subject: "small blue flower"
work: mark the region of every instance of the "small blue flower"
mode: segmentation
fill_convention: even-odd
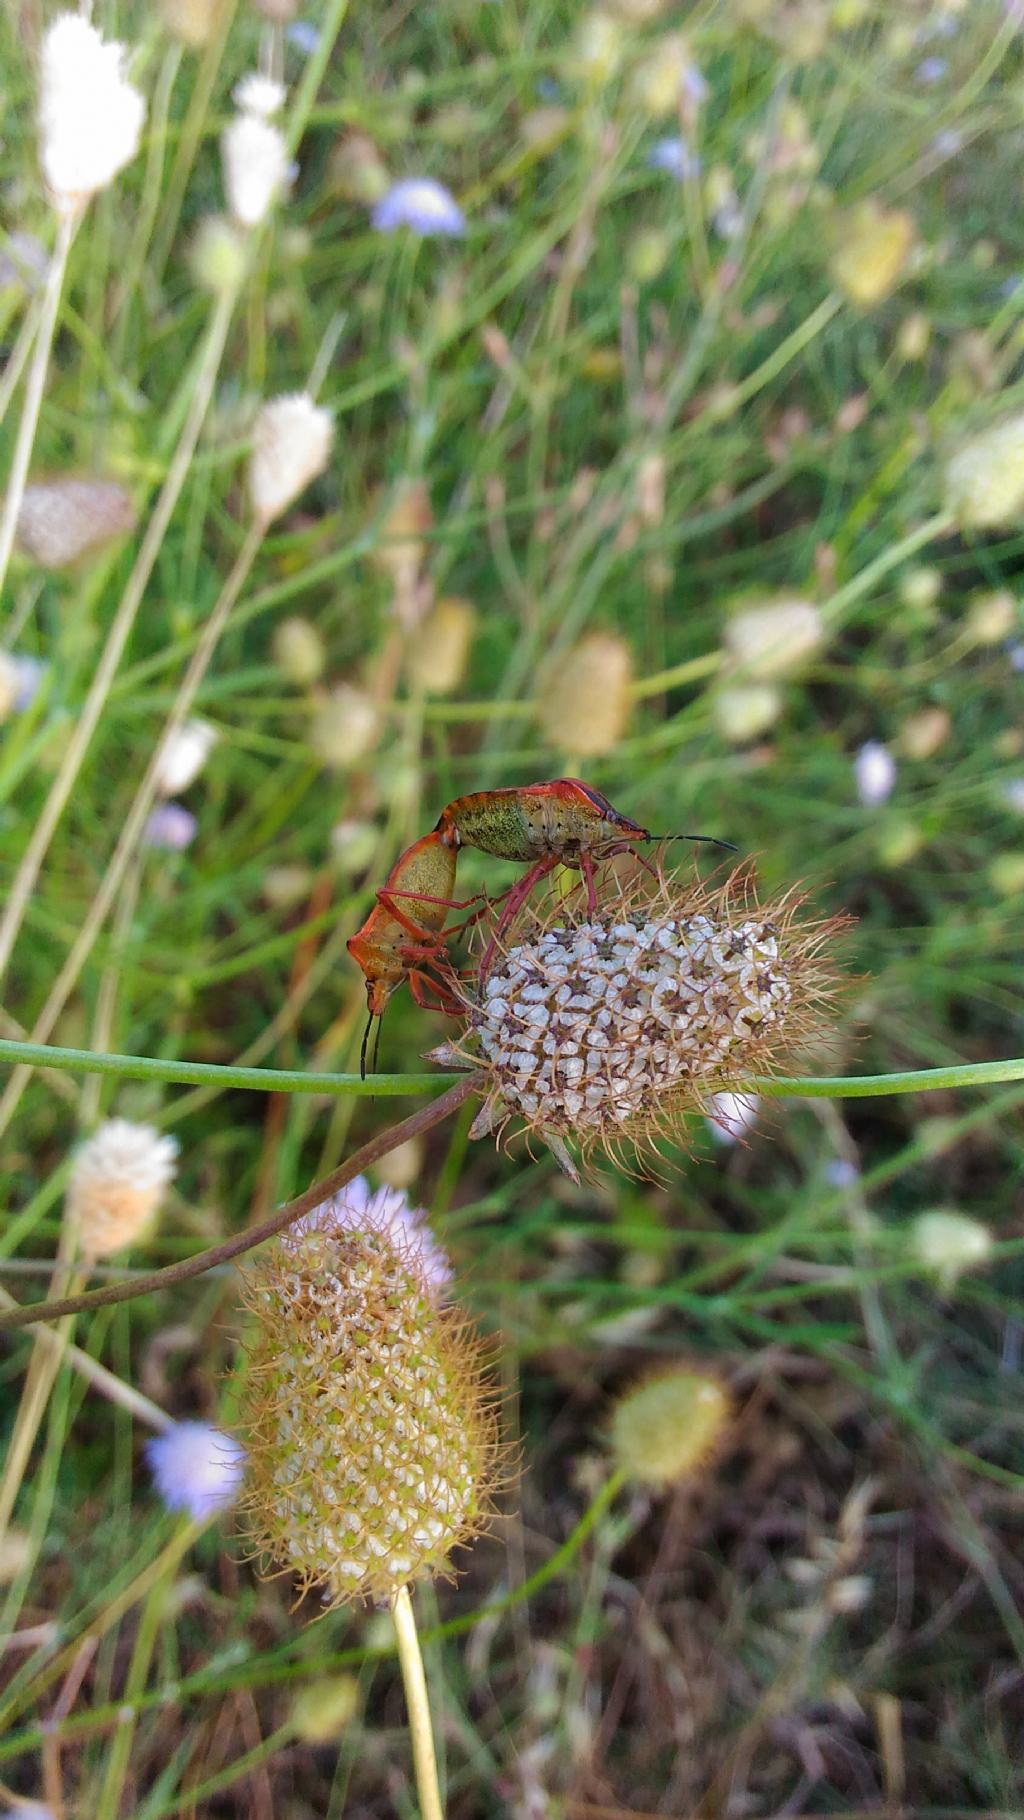
[[[310,56],[317,50],[320,40],[320,33],[317,27],[309,21],[295,20],[286,29],[286,40],[306,56]]]
[[[193,843],[198,827],[196,817],[180,803],[166,802],[154,809],[148,818],[143,831],[142,840],[145,846],[158,851],[183,852]]]
[[[183,1511],[195,1520],[205,1519],[234,1502],[242,1482],[246,1457],[244,1448],[229,1435],[202,1421],[192,1420],[173,1423],[168,1429],[146,1441],[144,1450],[157,1492],[169,1511]]]
[[[700,160],[680,135],[661,138],[651,149],[646,162],[651,168],[666,172],[681,181],[697,176],[700,171]]]
[[[950,127],[942,130],[931,140],[931,149],[934,154],[942,158],[948,158],[956,155],[963,148],[963,135],[958,129]]]
[[[24,712],[32,705],[49,667],[46,663],[33,657],[13,655],[11,659],[14,689],[12,707],[17,712]]]
[[[1024,673],[1024,643],[1017,642],[1008,646],[1008,655],[1011,667],[1015,672]]]
[[[396,181],[374,207],[371,216],[372,227],[382,232],[393,232],[402,227],[408,227],[422,236],[462,237],[466,231],[465,217],[450,192],[441,183],[429,178],[407,178]]]
[[[922,60],[914,72],[916,82],[922,86],[931,86],[943,80],[948,73],[949,67],[948,61],[944,58],[932,55]]]

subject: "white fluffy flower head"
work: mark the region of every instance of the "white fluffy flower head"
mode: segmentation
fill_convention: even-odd
[[[860,800],[865,807],[876,807],[887,801],[895,785],[897,772],[896,763],[888,747],[876,740],[869,740],[859,750],[854,763],[855,782]]]
[[[124,79],[125,47],[117,42],[106,43],[92,25],[78,13],[60,13],[44,35],[41,54],[39,110],[40,156],[43,173],[53,203],[60,214],[79,214],[92,195],[105,188],[137,152],[146,112],[142,95]]]
[[[333,441],[333,422],[330,412],[316,404],[306,392],[278,396],[262,406],[255,420],[249,475],[250,493],[256,517],[267,523],[279,516],[326,466]]]
[[[280,111],[285,99],[285,88],[272,78],[259,72],[252,72],[238,81],[233,91],[233,98],[240,112],[269,120]]]
[[[169,1510],[185,1512],[195,1520],[202,1520],[234,1502],[242,1483],[246,1457],[244,1448],[228,1434],[202,1421],[188,1420],[175,1423],[146,1443],[145,1453],[158,1493]]]
[[[176,731],[167,744],[161,756],[156,778],[157,788],[163,796],[175,795],[187,788],[200,773],[217,738],[216,730],[202,719],[195,718],[188,721]]]
[[[225,129],[221,141],[225,188],[229,209],[235,220],[242,226],[252,228],[262,223],[286,189],[289,175],[289,160],[285,140],[278,128],[253,112],[241,112]]]
[[[178,1146],[176,1140],[160,1133],[153,1127],[114,1117],[101,1124],[75,1157],[68,1181],[66,1204],[68,1216],[78,1233],[81,1248],[87,1257],[98,1258],[108,1256],[137,1239],[155,1214],[166,1187],[173,1178]]]

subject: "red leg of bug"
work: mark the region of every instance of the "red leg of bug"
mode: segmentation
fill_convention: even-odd
[[[514,917],[537,883],[560,863],[556,856],[545,856],[534,864],[522,879],[512,886],[506,894],[506,902],[493,934],[481,958],[480,971],[485,972],[489,966],[498,938]]]
[[[416,1004],[425,1010],[440,1011],[447,1015],[458,1016],[464,1014],[465,1006],[439,982],[420,970],[411,968],[408,976],[410,992]],[[426,996],[428,991],[433,992],[436,997],[432,1000]]]

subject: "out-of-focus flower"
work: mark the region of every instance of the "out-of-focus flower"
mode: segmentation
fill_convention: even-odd
[[[48,666],[40,660],[0,650],[0,723],[10,712],[24,712],[32,705],[47,670]]]
[[[0,251],[0,291],[15,289],[27,295],[38,292],[45,280],[49,262],[48,254],[42,243],[34,234],[16,230],[8,235]]]
[[[760,1109],[760,1098],[752,1093],[740,1093],[726,1090],[714,1094],[711,1099],[707,1121],[708,1130],[717,1143],[724,1145],[731,1145],[739,1141],[756,1123]]]
[[[1016,813],[1024,815],[1024,777],[1010,780],[1002,786],[1001,794],[1005,805]]]
[[[965,628],[974,643],[985,646],[1001,644],[1012,632],[1017,622],[1017,605],[1013,595],[1007,588],[978,594],[970,602],[965,624]]]
[[[659,868],[653,884],[647,872],[626,880],[608,868],[597,876],[598,903],[591,909],[586,888],[521,907],[468,999],[465,1042],[443,1044],[431,1057],[444,1065],[482,1068],[488,1078],[485,1103],[472,1128],[474,1138],[501,1129],[516,1115],[549,1147],[567,1174],[578,1176],[566,1143],[573,1140],[587,1154],[599,1145],[615,1155],[624,1143],[646,1150],[670,1133],[676,1136],[687,1113],[707,1110],[722,1093],[740,1091],[744,1081],[777,1065],[821,1030],[832,986],[823,955],[841,923],[802,923],[794,898],[764,908],[756,902],[750,873],[738,873],[723,885],[705,887]]]
[[[875,199],[869,199],[847,212],[839,225],[837,249],[832,258],[831,268],[833,277],[852,302],[863,308],[868,308],[883,300],[894,289],[905,269],[914,243],[915,223],[906,211],[884,209]]]
[[[902,754],[915,761],[922,761],[934,755],[946,741],[952,728],[952,718],[949,711],[936,705],[921,710],[904,721],[899,734],[899,749]]]
[[[417,1258],[418,1234],[393,1235],[389,1224],[369,1225],[364,1212],[354,1222],[305,1223],[265,1250],[243,1284],[254,1336],[242,1394],[250,1456],[246,1506],[254,1543],[335,1604],[358,1597],[388,1598],[409,1582],[450,1570],[451,1552],[478,1532],[486,1519],[495,1473],[497,1435],[492,1396],[483,1381],[483,1352],[461,1315],[440,1305]]]
[[[615,76],[621,64],[624,46],[624,36],[621,24],[609,13],[597,7],[582,19],[576,39],[574,62],[577,74],[590,87],[595,89],[603,86]]]
[[[425,693],[440,695],[447,694],[458,688],[465,674],[476,618],[475,610],[471,602],[454,596],[445,596],[436,602],[422,621],[416,638],[410,646],[407,661],[411,681]]]
[[[730,1397],[718,1379],[707,1372],[673,1367],[636,1385],[619,1398],[613,1413],[610,1430],[611,1453],[618,1470],[633,1482],[662,1489],[689,1476],[705,1465],[721,1440],[731,1414]]]
[[[637,103],[647,113],[654,118],[678,112],[681,103],[695,109],[707,98],[708,86],[696,63],[686,38],[680,33],[668,33],[658,39],[650,53],[635,69],[632,81],[632,92]]]
[[[867,807],[879,806],[887,801],[895,785],[897,770],[895,761],[888,747],[876,740],[869,740],[859,749],[854,762],[854,775],[857,792],[861,803]]]
[[[333,441],[334,428],[331,413],[318,405],[304,392],[275,397],[262,406],[255,420],[249,475],[249,488],[255,514],[265,524],[279,516],[309,484],[325,470]]]
[[[757,738],[775,723],[782,711],[783,699],[781,692],[774,684],[733,684],[714,691],[711,701],[712,719],[718,731],[730,744],[743,745]]]
[[[819,609],[811,602],[795,598],[780,597],[760,604],[751,604],[734,613],[725,626],[723,641],[725,659],[723,674],[739,674],[741,681],[772,682],[798,675],[820,647],[824,638],[824,628]]]
[[[166,802],[157,806],[148,817],[141,836],[143,845],[155,851],[184,852],[194,841],[198,828],[197,818],[183,805],[173,802]]]
[[[360,1698],[359,1683],[354,1675],[338,1675],[319,1679],[300,1689],[293,1702],[290,1724],[295,1735],[305,1743],[320,1745],[332,1742],[348,1727],[359,1708]]]
[[[196,778],[203,768],[217,738],[216,730],[208,723],[197,717],[184,723],[168,741],[161,755],[155,778],[156,788],[162,796],[173,796],[185,790]]]
[[[992,528],[1013,523],[1024,510],[1024,414],[1019,414],[992,425],[965,440],[947,461],[945,473],[945,500],[947,509],[958,524],[967,529]]]
[[[117,483],[84,475],[69,474],[31,482],[26,487],[17,520],[17,541],[23,552],[47,570],[62,570],[101,550],[106,545],[133,528],[136,516],[131,496]]]
[[[294,46],[305,56],[312,56],[318,48],[320,40],[320,31],[316,25],[308,21],[297,20],[287,26],[285,34],[288,42]]]
[[[897,349],[902,359],[917,361],[923,359],[927,353],[931,338],[931,321],[923,312],[915,311],[905,317],[899,328],[896,341]]]
[[[700,160],[681,135],[664,136],[657,141],[648,153],[647,162],[651,168],[667,173],[681,182],[699,175],[701,167]]]
[[[319,631],[310,620],[299,617],[289,617],[276,628],[273,639],[273,654],[278,666],[290,681],[302,687],[308,686],[322,675],[326,661],[326,652]]]
[[[57,213],[78,215],[94,194],[105,188],[138,151],[146,110],[142,95],[124,79],[126,48],[117,42],[105,42],[98,31],[80,13],[60,13],[46,30],[41,49],[39,108],[40,155],[44,179]]]
[[[66,1211],[86,1258],[104,1258],[134,1242],[145,1230],[156,1213],[165,1190],[173,1178],[178,1147],[176,1139],[159,1133],[154,1127],[116,1118],[103,1122],[74,1157],[66,1191]]]
[[[223,0],[160,0],[160,10],[167,28],[189,48],[197,50],[205,47],[212,39],[219,26],[223,13]]]
[[[339,683],[316,705],[310,729],[310,744],[322,762],[332,768],[344,769],[356,763],[374,749],[380,733],[380,714],[377,705],[369,695],[347,683]]]
[[[899,588],[900,597],[904,604],[916,612],[926,614],[938,601],[942,588],[942,575],[934,566],[916,565],[907,570],[900,579]]]
[[[391,233],[405,226],[424,237],[435,236],[457,238],[466,233],[465,216],[448,189],[436,180],[429,178],[407,178],[395,181],[374,206],[371,215],[371,224],[377,231]]]
[[[424,1164],[424,1149],[422,1140],[414,1138],[392,1148],[374,1167],[375,1174],[382,1184],[390,1189],[405,1190],[420,1178]]]
[[[919,1215],[912,1221],[909,1232],[911,1250],[924,1268],[935,1274],[943,1291],[950,1294],[963,1271],[982,1264],[989,1260],[993,1247],[992,1233],[979,1222],[955,1210],[939,1209]]]
[[[332,856],[341,870],[349,876],[354,876],[366,870],[373,862],[378,850],[379,833],[372,823],[350,819],[337,823],[331,831],[330,842]]]
[[[200,1420],[183,1420],[147,1440],[144,1450],[157,1492],[169,1511],[185,1513],[195,1521],[205,1520],[234,1502],[241,1488],[245,1471],[246,1453],[240,1443],[220,1429]]]
[[[328,1233],[355,1232],[384,1233],[398,1250],[408,1250],[410,1262],[428,1289],[436,1295],[449,1284],[453,1274],[448,1256],[430,1229],[428,1210],[412,1205],[404,1192],[388,1186],[373,1190],[366,1177],[358,1176],[336,1194],[292,1225],[283,1236],[284,1249],[293,1248],[310,1230]]]
[[[946,77],[949,71],[948,59],[933,55],[922,59],[914,71],[914,79],[920,86],[932,86],[941,81]]]
[[[16,1806],[5,1809],[1,1820],[57,1820],[53,1809],[45,1804],[33,1801],[22,1801]]]
[[[391,181],[387,165],[375,142],[368,134],[353,129],[345,132],[335,142],[328,159],[328,174],[330,187],[349,200],[368,206],[378,203],[389,190]]]
[[[537,705],[537,720],[546,739],[559,751],[583,758],[599,756],[614,749],[626,730],[631,706],[632,656],[624,641],[611,633],[595,632],[587,635],[549,671]]]
[[[250,114],[269,121],[282,108],[286,95],[285,86],[261,72],[252,71],[237,82],[231,94],[239,111]]]
[[[244,110],[231,121],[222,134],[221,149],[226,196],[231,214],[242,227],[251,228],[260,225],[286,190],[289,177],[289,159],[286,143],[280,130],[266,119]]]
[[[860,1180],[860,1171],[855,1163],[848,1158],[834,1157],[827,1164],[824,1171],[825,1180],[831,1186],[838,1189],[850,1189]]]

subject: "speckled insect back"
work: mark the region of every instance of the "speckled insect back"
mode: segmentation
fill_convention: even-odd
[[[762,908],[749,869],[714,887],[658,870],[653,883],[647,876],[624,883],[610,868],[601,874],[597,915],[586,913],[582,892],[538,912],[524,911],[478,982],[464,1043],[433,1052],[438,1060],[483,1066],[491,1075],[491,1089],[473,1128],[475,1136],[502,1129],[515,1114],[551,1147],[564,1169],[577,1174],[565,1142],[572,1139],[585,1155],[598,1145],[616,1152],[622,1144],[644,1149],[675,1133],[685,1112],[705,1109],[712,1093],[770,1069],[820,1025],[830,979],[819,957],[840,924],[801,922],[797,896]]]

